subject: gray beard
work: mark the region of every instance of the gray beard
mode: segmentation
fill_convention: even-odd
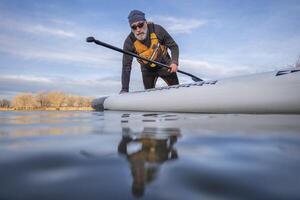
[[[144,32],[144,34],[142,34],[138,35],[134,33],[135,37],[139,40],[141,41],[145,40],[147,36],[148,30],[147,25]]]

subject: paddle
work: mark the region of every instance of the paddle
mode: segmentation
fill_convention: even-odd
[[[129,55],[134,57],[148,62],[153,63],[162,67],[170,69],[170,67],[168,65],[155,61],[145,58],[141,57],[138,55],[134,53],[127,51],[124,50],[106,43],[100,41],[95,39],[94,37],[89,37],[85,40],[90,43],[93,42],[98,45],[103,46],[108,48],[119,52],[122,53]],[[182,74],[184,74],[191,77],[193,81],[197,82],[199,81],[203,81],[202,79],[195,76],[189,73],[179,70],[176,71]]]

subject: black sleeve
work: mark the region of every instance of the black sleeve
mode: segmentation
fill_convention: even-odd
[[[179,48],[177,44],[174,40],[170,35],[162,26],[155,24],[155,31],[156,31],[158,36],[160,36],[162,41],[161,41],[163,45],[164,45],[170,49],[171,51],[171,55],[172,63],[179,64],[178,60],[179,58]]]
[[[126,91],[127,92],[129,91],[129,87],[130,77],[132,65],[133,57],[129,55],[123,54],[122,65],[122,74],[121,78],[122,82],[122,91]],[[134,51],[132,43],[130,38],[128,36],[124,43],[123,48],[123,50],[132,52]]]

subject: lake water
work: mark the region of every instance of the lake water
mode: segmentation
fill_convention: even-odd
[[[163,113],[113,112],[54,111],[50,112],[43,111],[22,112],[0,112],[0,200],[23,199],[74,199],[156,199],[265,199],[300,199],[300,115],[222,115]]]

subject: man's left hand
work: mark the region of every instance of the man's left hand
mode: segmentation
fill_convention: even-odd
[[[170,65],[170,69],[168,70],[169,72],[173,73],[177,72],[178,66],[179,65],[173,63]]]

